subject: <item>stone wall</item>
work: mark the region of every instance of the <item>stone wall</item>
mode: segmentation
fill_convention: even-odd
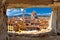
[[[51,0],[7,0],[8,5],[10,3],[12,4],[15,3],[13,4],[18,3],[20,4],[21,3],[28,4],[37,5],[41,5],[52,4],[53,1]]]
[[[5,6],[2,4],[2,0],[0,0],[0,40],[6,40],[7,29],[6,20],[6,16],[4,12],[5,10],[4,11]]]
[[[57,12],[57,32],[59,32],[60,34],[60,7],[58,7]]]

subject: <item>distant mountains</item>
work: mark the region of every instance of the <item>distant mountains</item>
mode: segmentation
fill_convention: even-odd
[[[22,13],[21,15],[17,15],[14,17],[22,17]],[[24,16],[32,16],[29,14],[24,14]],[[13,16],[8,16],[8,18],[11,18],[15,16]]]
[[[52,15],[36,15],[42,17],[43,16],[44,17],[48,17]],[[21,15],[17,15],[14,17],[22,17],[22,13]],[[31,14],[24,14],[24,16],[31,16]],[[11,18],[15,16],[13,16],[8,16],[8,18]]]

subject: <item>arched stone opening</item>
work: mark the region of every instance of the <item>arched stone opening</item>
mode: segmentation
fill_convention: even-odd
[[[54,8],[53,5],[37,5],[35,6],[35,5],[30,5],[28,6],[28,4],[10,4],[7,6],[7,9],[10,9],[10,8],[51,7],[53,9],[53,14],[52,15],[54,17],[52,18],[52,23],[51,26],[52,26],[52,30],[53,30],[53,32],[55,32],[56,33],[56,7]],[[16,5],[18,5],[17,7]],[[55,18],[55,19],[53,19],[53,18]],[[55,21],[54,20],[55,20]],[[55,23],[55,24],[54,24]],[[55,26],[54,26],[55,25]]]

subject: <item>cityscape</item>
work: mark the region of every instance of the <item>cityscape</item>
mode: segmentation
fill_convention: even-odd
[[[47,13],[47,14],[42,13],[43,11],[41,11],[42,14],[41,15],[38,15],[38,12],[37,12],[39,10],[40,13],[40,10],[44,10],[44,11],[47,12],[45,11],[45,8],[42,8],[42,9],[41,8],[39,9],[39,8],[30,8],[30,11],[27,11],[29,8],[26,11],[27,11],[27,14],[25,14],[26,12],[24,11],[24,9],[21,9],[21,12],[18,10],[20,12],[21,15],[18,15],[19,14],[18,11],[17,14],[16,13],[14,15],[12,14],[8,16],[8,31],[14,31],[14,32],[22,32],[22,31],[33,31],[33,30],[41,31],[42,29],[47,29],[49,27],[49,20],[50,20],[51,14],[52,13],[52,10],[49,11],[48,12],[50,12],[51,11],[51,13]],[[28,12],[33,11],[30,13],[30,15],[28,14]],[[46,8],[46,10],[49,10],[50,8]],[[35,10],[32,10],[32,9],[35,9]],[[12,17],[11,15],[13,15]],[[36,10],[37,9],[37,11]],[[16,12],[16,10],[15,11]],[[10,11],[10,12],[12,12]],[[13,10],[12,10],[13,11]],[[8,12],[9,13],[9,12]],[[7,14],[8,15],[8,14]],[[43,15],[42,14],[43,14]],[[16,16],[15,16],[16,15]]]

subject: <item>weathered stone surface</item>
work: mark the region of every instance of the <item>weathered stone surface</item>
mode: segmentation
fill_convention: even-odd
[[[60,7],[58,7],[57,12],[57,32],[59,32],[60,34]]]
[[[6,40],[6,31],[7,33],[6,28],[6,23],[4,22],[7,22],[3,20],[5,20],[4,16],[5,17],[4,13],[4,9],[3,11],[4,7],[2,3],[2,0],[0,0],[0,40]]]
[[[52,4],[52,0],[12,0],[14,1],[10,0],[7,0],[8,5],[10,2],[11,4],[14,3],[14,4],[19,3],[19,4],[21,3],[28,4],[37,5],[41,5],[44,4],[42,5],[46,4],[44,5],[48,4]]]

